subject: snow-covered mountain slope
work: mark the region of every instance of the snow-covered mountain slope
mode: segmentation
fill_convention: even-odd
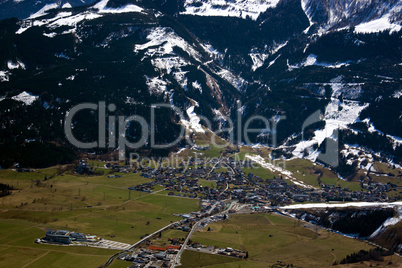
[[[374,233],[370,236],[370,238],[374,238],[380,234],[382,232],[384,232],[384,228],[385,230],[388,226],[392,226],[398,224],[402,219],[402,207],[398,207],[397,214],[399,215],[392,217],[388,218]]]
[[[368,1],[342,1],[286,0],[274,1],[188,2],[166,13],[167,6],[158,6],[152,1],[101,0],[91,5],[75,8],[62,3],[58,4],[49,3],[23,20],[5,20],[0,23],[1,50],[5,52],[0,55],[0,113],[3,118],[9,118],[2,133],[13,142],[16,135],[21,140],[38,138],[43,135],[62,141],[62,115],[76,103],[104,101],[112,102],[121,108],[124,115],[138,113],[149,119],[149,108],[154,103],[163,102],[182,110],[182,114],[164,113],[159,120],[159,142],[167,142],[177,135],[180,124],[195,132],[201,132],[207,127],[201,118],[211,119],[213,132],[226,126],[223,119],[231,118],[235,124],[234,132],[243,143],[243,131],[246,120],[255,115],[271,118],[287,117],[276,125],[278,157],[318,159],[326,140],[335,139],[334,130],[339,129],[339,151],[351,151],[347,148],[365,147],[364,152],[375,157],[382,157],[390,163],[398,164],[402,160],[400,136],[401,78],[401,37],[397,27],[388,32],[372,34],[364,32],[366,28],[376,28],[377,22],[387,16],[397,26],[399,1],[378,2]],[[60,131],[48,131],[48,124],[37,122],[28,130],[22,133],[12,124],[30,125],[21,118],[14,118],[13,108],[32,114],[43,112],[58,116],[50,117],[52,127]],[[319,124],[310,127],[303,133],[303,122],[318,110],[323,114]],[[257,133],[250,135],[251,143],[273,144],[273,136]],[[86,128],[97,119],[81,116],[75,129]],[[14,98],[25,92],[34,97],[29,104]],[[354,163],[349,154],[343,153],[344,165]],[[255,121],[249,127],[261,127],[261,122]],[[340,28],[358,25],[354,31]],[[140,134],[133,130],[131,137],[136,137]],[[82,131],[85,140],[92,137]]]
[[[64,0],[60,1],[50,0],[41,0],[43,1],[35,0],[5,0],[0,2],[0,20],[8,18],[16,17],[20,19],[24,19],[40,11],[40,10],[44,11],[50,8],[68,8],[86,5],[86,4],[90,4],[96,2],[96,0]]]
[[[107,0],[103,0],[91,6],[75,9],[58,8],[54,5],[49,5],[22,21],[6,21],[8,44],[1,69],[2,88],[0,102],[0,107],[13,100],[12,104],[26,110],[36,109],[48,111],[55,109],[64,112],[58,113],[59,118],[71,105],[85,101],[105,100],[114,103],[127,114],[140,114],[146,118],[150,117],[151,106],[155,103],[168,103],[177,108],[181,113],[166,112],[158,118],[158,122],[164,125],[159,127],[158,138],[162,143],[173,140],[172,136],[180,134],[178,126],[183,125],[191,131],[202,132],[199,115],[209,119],[214,124],[217,112],[220,116],[217,124],[228,115],[229,109],[240,96],[243,86],[247,83],[244,79],[217,63],[214,59],[218,57],[210,45],[202,43],[186,31],[183,26],[162,13],[129,3],[116,7]],[[15,98],[22,92],[27,92],[35,97],[28,103]],[[32,82],[26,83],[18,79],[24,70]],[[63,120],[52,120],[53,127],[61,128]],[[39,86],[37,79],[45,79],[49,82],[44,86]],[[34,46],[21,46],[28,40],[35,40]],[[31,126],[40,132],[41,123],[37,122]],[[49,92],[51,96],[43,96],[44,91]],[[132,137],[139,135],[133,130]],[[33,75],[39,70],[40,76]]]
[[[401,28],[402,16],[402,1],[398,0],[387,0],[383,1],[369,0],[300,0],[304,11],[310,22],[310,27],[314,24],[318,25],[321,33],[331,29],[338,29],[346,27],[356,27],[356,32],[372,33],[386,30],[399,31]],[[181,14],[204,16],[214,16],[248,18],[255,20],[268,9],[276,7],[279,2],[285,2],[285,0],[242,0],[228,1],[214,0],[204,1],[186,0],[184,4],[184,10]]]
[[[342,102],[338,99],[342,94],[345,96],[351,94],[348,96],[357,99],[361,90],[361,84],[346,84],[342,83],[342,77],[337,77],[332,80],[326,85],[332,88],[331,100],[325,108],[325,112],[323,115],[323,121],[325,121],[325,128],[314,131],[314,137],[308,141],[302,141],[296,145],[294,150],[292,151],[293,155],[302,158],[306,150],[309,154],[308,159],[314,160],[315,162],[319,154],[319,149],[314,150],[313,145],[321,145],[325,139],[337,139],[338,137],[334,131],[341,129],[347,129],[349,125],[354,123],[359,120],[359,116],[362,110],[366,109],[369,104],[359,102],[354,100],[346,100]]]
[[[398,0],[387,0],[383,1],[367,0],[300,0],[304,11],[310,21],[310,25],[316,24],[321,28],[321,32],[331,29],[338,29],[346,27],[356,27],[356,32],[372,33],[386,30],[399,31],[401,28],[402,16],[402,1]],[[283,0],[242,0],[228,1],[214,0],[204,1],[186,0],[184,4],[184,10],[180,14],[203,16],[214,16],[248,18],[255,20],[268,9],[276,7],[279,2],[286,2]]]
[[[74,13],[68,10],[70,7],[66,8],[57,4],[49,4],[43,7],[42,9],[28,17],[16,33],[19,34],[34,26],[45,26],[49,29],[56,29],[65,26],[73,28],[65,31],[61,34],[70,34],[75,32],[76,26],[81,22],[100,18],[106,14],[116,14],[136,12],[142,12],[143,8],[132,4],[128,4],[120,8],[111,8],[107,7],[108,0],[102,0],[88,10],[80,13]],[[52,10],[57,11],[55,15],[47,19],[43,18],[47,16]],[[44,35],[51,38],[57,35],[56,33],[44,33]]]
[[[244,19],[249,18],[256,20],[261,13],[265,12],[268,8],[272,8],[276,6],[280,0],[236,0],[232,1],[218,0],[201,1],[191,0],[186,0],[184,5],[185,11],[181,12],[181,14],[193,15],[202,16],[224,16],[239,17]]]
[[[369,238],[369,240],[375,243],[380,244],[396,252],[401,253],[402,251],[402,245],[401,241],[400,232],[402,217],[402,206],[395,206],[396,214],[398,214],[393,217],[388,218],[375,232],[373,232]]]
[[[402,20],[401,12],[402,8],[402,1],[398,0],[385,0],[383,1],[369,0],[302,0],[302,5],[311,23],[316,23],[325,29],[348,27],[356,27],[356,32],[376,32],[389,29],[399,31]]]

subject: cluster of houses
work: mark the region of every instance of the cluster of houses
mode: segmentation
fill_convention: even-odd
[[[229,248],[223,249],[218,249],[217,254],[219,254],[227,256],[235,257],[239,258],[243,258],[243,259],[248,257],[246,252],[239,250],[228,247]]]
[[[207,199],[213,202],[228,199],[238,200],[242,203],[262,205],[272,204],[273,205],[283,205],[298,202],[361,201],[393,201],[385,194],[390,191],[400,191],[401,187],[388,183],[386,184],[373,181],[369,184],[361,184],[365,191],[351,191],[347,188],[343,188],[339,186],[321,184],[321,189],[313,189],[301,188],[281,178],[265,179],[256,176],[252,173],[244,174],[240,164],[231,158],[228,163],[232,167],[226,172],[215,172],[212,167],[204,167],[181,169],[183,168],[170,168],[146,169],[141,172],[142,176],[153,179],[153,181],[148,183],[131,187],[130,189],[147,192],[152,192],[154,185],[162,185],[169,191],[168,195]],[[201,186],[198,179],[210,180],[216,182],[216,187]],[[226,185],[231,185],[230,189],[226,189]],[[201,158],[196,161],[203,161]]]
[[[169,238],[168,240],[162,239],[160,241],[161,233],[158,234],[142,243],[137,247],[119,256],[118,259],[130,262],[133,264],[129,267],[131,268],[153,267],[157,268],[166,267],[170,267],[171,263],[174,259],[182,246],[185,239],[183,238],[188,234],[184,234],[182,238]],[[170,229],[179,229],[188,232],[191,228],[190,226],[192,221],[190,220],[191,216],[188,218],[183,215],[183,219],[182,221],[171,226]]]
[[[126,253],[118,257],[118,259],[126,261],[132,262],[131,268],[153,267],[157,268],[162,267],[169,267],[170,263],[174,256],[170,256],[177,253],[177,246],[158,247],[154,246],[150,246],[146,249],[140,248],[132,252]]]
[[[139,172],[143,177],[153,179],[149,182],[131,187],[128,189],[151,193],[156,185],[161,185],[168,191],[168,195],[173,196],[206,199],[213,203],[218,201],[230,199],[253,205],[284,205],[296,202],[362,201],[372,202],[377,201],[395,201],[385,193],[392,191],[400,192],[402,188],[390,183],[380,183],[373,180],[369,183],[362,183],[363,191],[354,191],[338,186],[321,184],[321,189],[314,189],[302,188],[281,178],[263,179],[251,173],[246,174],[242,171],[244,166],[250,167],[254,164],[251,160],[240,161],[228,156],[228,158],[216,158],[209,160],[201,158],[191,158],[187,161],[180,162],[177,167],[160,167],[156,168],[146,167],[135,168],[114,163],[108,163],[104,166],[119,172]],[[77,172],[82,173],[93,172],[92,168],[84,161],[80,161]],[[201,179],[213,182],[216,187],[202,186],[199,181]],[[216,168],[223,166],[227,168],[227,172],[217,172]],[[110,175],[109,178],[119,178],[121,175]]]
[[[219,248],[211,246],[205,246],[197,242],[193,242],[191,246],[191,247],[199,250],[204,249],[206,249],[208,253],[213,254],[217,254],[234,257],[241,258],[243,259],[248,258],[248,253],[240,250],[234,249],[230,247],[224,248]]]
[[[169,267],[179,251],[183,246],[187,233],[184,234],[182,238],[168,238],[166,244],[166,240],[159,240],[161,236],[161,232],[153,237],[143,242],[136,248],[117,257],[121,260],[127,261],[132,263],[131,268],[154,267],[160,268],[161,267]],[[196,228],[205,228],[210,222],[217,221],[223,221],[230,217],[226,214],[218,214],[214,216],[210,216],[206,213],[201,211],[196,212],[192,212],[188,214],[175,214],[175,216],[179,216],[183,218],[182,220],[171,225],[169,229],[181,230],[184,232],[189,232],[193,227],[195,223],[201,220],[200,225]],[[218,254],[241,258],[246,258],[247,253],[242,251],[229,248],[224,249],[208,246],[204,246],[197,242],[190,241],[189,244],[186,248],[199,249],[210,248],[210,254]],[[217,204],[222,210],[222,207]]]
[[[76,169],[76,172],[79,174],[94,174],[94,170],[87,161],[83,160],[80,160]]]

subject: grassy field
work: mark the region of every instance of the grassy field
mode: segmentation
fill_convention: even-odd
[[[142,235],[153,232],[171,222],[181,218],[171,215],[175,213],[186,213],[198,210],[199,201],[194,199],[186,199],[134,191],[129,191],[127,187],[151,181],[136,174],[120,174],[122,178],[109,178],[105,175],[101,176],[81,176],[65,173],[61,175],[57,175],[47,180],[43,180],[45,176],[50,177],[58,172],[54,168],[25,173],[21,173],[10,170],[0,170],[0,182],[12,185],[17,189],[10,195],[0,199],[0,267],[97,267],[106,261],[116,251],[78,247],[66,247],[34,244],[35,239],[43,237],[46,229],[63,229],[92,234],[112,240],[131,244],[139,240]],[[155,191],[163,188],[156,186]]]
[[[0,198],[0,267],[98,267],[117,251],[82,247],[69,247],[35,244],[35,239],[43,237],[46,229],[64,229],[96,235],[108,239],[131,244],[139,240],[142,235],[151,233],[173,221],[181,219],[171,214],[178,213],[186,213],[199,210],[199,199],[166,196],[167,192],[160,186],[155,186],[153,194],[136,191],[128,191],[128,187],[152,181],[137,174],[129,173],[121,173],[122,178],[107,178],[111,171],[102,168],[103,162],[93,160],[90,164],[103,171],[105,175],[93,176],[80,176],[73,173],[63,172],[61,167],[55,167],[24,173],[8,170],[0,170],[0,182],[12,185],[15,189],[12,195]],[[338,261],[353,252],[369,248],[366,244],[321,230],[316,234],[315,230],[298,226],[293,220],[277,215],[252,214],[254,215],[237,215],[223,223],[213,223],[207,226],[213,230],[195,233],[192,240],[203,244],[224,247],[231,247],[249,252],[249,260],[243,260],[186,251],[183,256],[183,267],[265,267],[276,264],[278,260],[301,267],[330,267],[335,260]],[[318,185],[316,170],[324,173],[320,180],[324,183],[347,187],[351,190],[360,190],[360,184],[356,182],[347,182],[340,180],[329,170],[305,160],[298,159],[286,162],[286,168],[292,171],[295,177],[312,185]],[[264,179],[270,179],[275,175],[264,168],[256,169],[244,168],[246,174],[251,172]],[[168,238],[184,238],[185,232],[170,230],[163,233],[158,242],[166,242]],[[204,151],[197,151],[209,156],[220,156],[222,150],[214,147]],[[216,188],[216,182],[200,179],[199,185]],[[117,268],[129,266],[127,262],[115,261],[111,267]],[[392,168],[380,164],[376,169],[392,173]],[[241,147],[241,154],[254,153],[254,149]],[[197,262],[190,262],[198,258]]]
[[[385,176],[383,175],[379,176],[371,174],[373,178],[373,179],[381,183],[390,183],[394,184],[398,186],[402,186],[402,171],[388,166],[388,165],[383,163],[375,162],[374,164],[374,168],[377,172],[381,173],[385,173],[389,176]],[[392,197],[396,197],[400,199],[402,195],[402,191],[395,189],[395,191],[388,192],[386,196]]]
[[[361,187],[359,182],[355,181],[350,182],[339,179],[337,175],[333,172],[325,168],[320,165],[315,165],[310,161],[303,159],[294,159],[286,162],[286,169],[293,172],[293,176],[302,181],[310,185],[317,187],[319,186],[318,181],[318,172],[322,173],[322,177],[320,179],[322,183],[329,185],[335,185],[335,186],[339,185],[343,188],[346,187],[352,191],[360,191]]]
[[[336,174],[330,170],[325,168],[320,165],[316,165],[309,161],[304,159],[294,159],[286,162],[286,169],[292,171],[294,176],[308,184],[318,187],[318,176],[317,171],[322,173],[321,182],[328,185],[338,185],[342,187],[342,188],[346,187],[352,191],[359,191],[362,189],[358,179],[361,177],[366,178],[367,170],[359,170],[355,176],[352,181],[345,181],[338,178],[337,174]],[[397,176],[402,174],[400,170],[391,168],[386,164],[378,162],[375,162],[373,166],[376,171],[380,173],[388,173],[393,176],[386,176],[382,175],[378,176],[373,174],[370,175],[375,181],[383,183],[391,183],[402,187],[402,178]],[[401,194],[398,192],[390,192],[386,194],[389,196],[397,196]]]
[[[0,267],[96,267],[106,262],[109,256],[114,254],[117,251],[83,247],[55,246],[40,244],[35,244],[34,240],[44,235],[44,230],[40,228],[35,224],[27,221],[11,220],[0,219]]]
[[[131,264],[128,262],[120,260],[116,260],[107,268],[128,268]]]
[[[224,264],[234,262],[238,262],[238,259],[231,257],[224,256],[218,255],[214,255],[203,253],[192,251],[187,250],[183,252],[181,259],[181,261],[182,265],[180,267],[186,268],[195,267],[203,267],[213,265],[219,265],[219,266],[216,267],[221,267],[220,265]]]
[[[211,188],[217,188],[217,184],[216,181],[207,180],[203,179],[199,179],[198,182],[199,185],[205,187],[207,186]]]
[[[267,169],[263,168],[259,166],[257,167],[247,167],[243,168],[243,172],[247,175],[246,176],[250,173],[253,173],[254,175],[259,177],[263,179],[272,179],[276,176],[279,176],[275,174]]]
[[[316,230],[304,227],[298,222],[288,218],[274,214],[253,214],[249,215],[236,215],[225,222],[213,223],[208,226],[213,230],[210,231],[196,232],[191,239],[205,245],[210,245],[220,247],[231,247],[249,252],[249,257],[246,261],[242,260],[231,264],[225,264],[225,266],[216,265],[210,267],[245,267],[260,267],[254,264],[258,263],[265,267],[276,264],[279,260],[286,264],[292,264],[298,267],[330,267],[335,260],[339,261],[347,255],[361,249],[369,249],[368,245],[362,242],[348,238],[319,229],[316,234]]]

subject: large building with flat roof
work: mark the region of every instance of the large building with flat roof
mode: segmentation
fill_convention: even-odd
[[[46,231],[46,235],[45,240],[52,242],[54,242],[66,244],[71,244],[71,241],[70,234],[68,231],[60,230],[55,231],[51,230]]]

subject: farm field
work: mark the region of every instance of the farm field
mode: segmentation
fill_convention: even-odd
[[[248,252],[250,257],[246,260],[239,260],[232,262],[227,261],[224,265],[216,263],[207,267],[269,267],[275,264],[279,261],[283,264],[292,264],[296,267],[331,267],[335,260],[338,262],[349,254],[356,252],[362,249],[366,250],[370,248],[368,244],[320,229],[313,229],[304,227],[304,223],[282,216],[275,214],[246,214],[242,215],[235,215],[227,221],[209,224],[202,232],[194,233],[191,240],[206,245],[216,246],[221,248],[230,247]],[[201,254],[199,258],[207,263],[211,262],[205,254]],[[184,263],[184,267],[199,267]],[[186,252],[183,256],[194,254]],[[221,260],[215,260],[218,262],[225,262]],[[208,232],[207,227],[212,228]]]
[[[19,172],[11,170],[0,170],[0,183],[13,186],[12,194],[4,197],[0,198],[0,267],[98,267],[117,251],[84,247],[74,247],[34,244],[35,239],[44,237],[46,229],[67,230],[95,235],[106,239],[129,244],[136,243],[143,235],[152,233],[182,217],[172,215],[192,212],[200,209],[199,199],[190,198],[181,192],[179,196],[167,196],[170,191],[159,185],[152,186],[152,192],[141,192],[127,189],[131,187],[153,181],[135,173],[115,173],[111,170],[103,168],[102,161],[90,163],[96,170],[96,175],[78,175],[66,167],[55,167],[26,172]],[[182,267],[266,267],[279,264],[292,264],[298,267],[329,267],[347,256],[362,249],[369,250],[368,244],[313,227],[304,227],[304,223],[276,214],[245,214],[232,216],[228,221],[211,223],[203,231],[194,233],[190,240],[206,245],[225,248],[230,247],[248,252],[249,258],[245,260],[190,251],[183,252]],[[338,185],[354,190],[360,190],[360,183],[340,180],[329,170],[304,160],[295,159],[286,162],[286,168],[292,172],[295,177],[311,185],[318,186],[319,179],[326,184]],[[160,238],[154,244],[167,243],[169,238],[177,238],[184,239],[186,233],[174,229],[162,233]],[[246,168],[242,168],[246,174],[251,173],[265,179],[271,179],[277,175],[263,168]],[[198,179],[198,185],[218,189],[217,180]],[[110,267],[127,267],[129,263],[115,260]],[[393,171],[385,166],[377,166],[388,172]],[[229,189],[235,187],[229,183]],[[224,173],[228,168],[221,168]],[[318,177],[319,171],[323,175]]]
[[[44,237],[46,229],[60,229],[91,234],[111,240],[131,244],[137,242],[142,235],[153,232],[168,224],[182,218],[171,215],[175,213],[186,213],[198,210],[200,201],[193,199],[186,199],[134,191],[129,191],[127,187],[151,181],[137,174],[129,173],[121,173],[122,178],[109,178],[105,175],[88,177],[65,173],[55,176],[56,168],[24,173],[10,170],[0,170],[0,182],[14,186],[13,193],[0,199],[0,267],[97,267],[105,263],[107,259],[117,251],[84,247],[43,245],[34,243],[35,239]],[[155,192],[162,190],[155,186]],[[53,178],[44,180],[45,176]]]
[[[117,251],[112,250],[85,247],[61,246],[56,246],[34,243],[35,239],[43,236],[45,231],[36,224],[27,221],[0,219],[0,267],[96,267],[103,264],[108,258]]]
[[[214,255],[203,253],[192,251],[186,250],[183,254],[181,260],[182,265],[180,267],[186,268],[195,267],[199,267],[219,265],[227,264],[233,262],[238,262],[238,259],[231,257],[224,256],[218,255]]]
[[[322,183],[330,185],[341,186],[342,188],[346,187],[352,191],[360,191],[361,189],[360,183],[358,181],[354,181],[350,182],[339,179],[335,173],[330,170],[323,167],[317,164],[315,165],[311,162],[307,160],[303,159],[294,159],[286,162],[286,169],[293,172],[293,176],[302,181],[306,183],[315,187],[319,187],[318,181],[320,180]],[[316,172],[322,173],[322,177],[318,180],[318,173]]]

